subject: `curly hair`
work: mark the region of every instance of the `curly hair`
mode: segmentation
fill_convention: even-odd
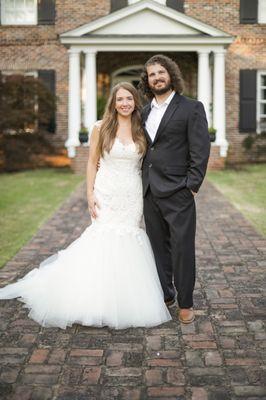
[[[147,67],[151,65],[159,64],[165,68],[170,75],[171,85],[173,90],[180,94],[184,91],[184,83],[181,72],[176,62],[170,58],[164,55],[159,54],[153,56],[146,62],[144,66],[144,70],[141,75],[141,79],[139,83],[138,87],[144,96],[151,100],[154,96],[154,95],[149,86],[148,80]]]

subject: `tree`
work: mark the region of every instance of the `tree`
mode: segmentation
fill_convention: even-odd
[[[48,130],[54,122],[54,116],[56,105],[56,98],[42,82],[37,77],[18,75],[2,76],[0,80],[0,132],[15,133],[36,132],[44,127]]]

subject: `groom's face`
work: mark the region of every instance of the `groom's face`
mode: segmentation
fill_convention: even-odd
[[[162,65],[158,64],[154,64],[152,65],[148,65],[147,67],[148,83],[151,90],[155,95],[161,95],[167,92],[171,89],[171,80],[170,76],[168,72]]]

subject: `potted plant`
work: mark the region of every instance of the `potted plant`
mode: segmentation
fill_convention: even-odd
[[[216,132],[217,130],[213,127],[209,127],[208,132],[209,130],[210,140],[211,142],[215,142],[216,138]]]
[[[88,129],[84,126],[82,125],[79,131],[79,141],[82,143],[87,143],[88,141]]]

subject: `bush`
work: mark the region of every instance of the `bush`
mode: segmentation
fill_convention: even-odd
[[[248,135],[243,141],[242,144],[245,149],[246,150],[250,150],[252,148],[255,141],[255,139],[252,135]]]
[[[103,96],[98,96],[97,101],[97,120],[101,120],[103,117],[104,112],[107,101],[107,98]]]
[[[37,131],[41,127],[45,127],[47,131],[52,131],[54,123],[54,115],[56,104],[56,98],[44,84],[38,79],[31,76],[15,75],[5,76],[0,79],[0,132],[20,133]]]
[[[0,170],[10,172],[41,167],[51,165],[46,159],[46,156],[50,157],[50,156],[58,154],[51,144],[40,134],[33,133],[20,133],[16,134],[5,134],[0,136],[1,158]]]

